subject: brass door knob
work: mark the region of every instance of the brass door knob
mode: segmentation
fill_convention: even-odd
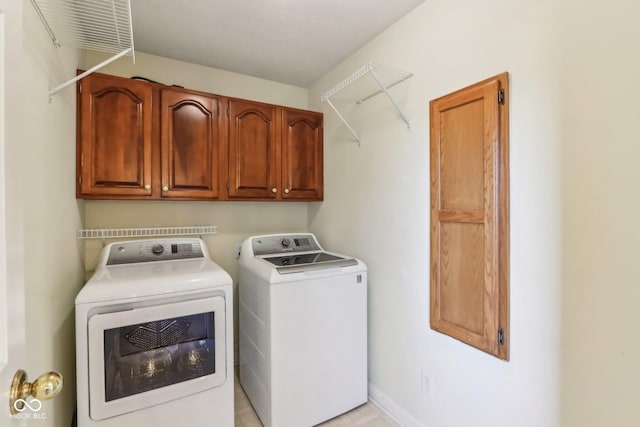
[[[144,189],[149,190],[151,189],[151,185],[150,184],[146,184],[144,187]]]
[[[169,191],[169,187],[167,186],[163,186],[162,189],[164,192],[168,192]]]
[[[289,194],[290,190],[287,188],[285,188],[284,191],[285,194]]]
[[[277,193],[277,189],[274,187],[273,189],[272,187],[272,191],[271,189],[272,193]]]
[[[30,396],[32,396],[39,401],[51,399],[59,394],[63,387],[63,378],[61,374],[56,372],[48,372],[41,375],[32,383],[27,382],[27,373],[23,370],[18,370],[15,374],[11,385],[9,399],[10,409],[10,413],[14,415],[23,410],[26,403],[26,399]]]

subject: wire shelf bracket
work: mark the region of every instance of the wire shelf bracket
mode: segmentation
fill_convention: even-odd
[[[135,58],[130,0],[84,0],[80,2],[73,0],[30,0],[53,42],[58,47],[65,46],[111,53],[115,55],[49,91],[50,97],[61,90],[114,61],[124,56],[131,56],[135,64]]]
[[[199,236],[217,234],[217,226],[208,225],[202,226],[170,227],[150,227],[128,228],[107,228],[81,229],[77,231],[77,239],[103,239],[124,238],[133,238],[156,237],[197,235]]]
[[[341,82],[321,96],[321,101],[326,102],[356,139],[360,143],[361,139],[359,135],[348,122],[332,101],[332,97],[337,96],[346,89],[353,86],[367,76],[371,76],[376,84],[374,91],[362,96],[358,96],[355,103],[360,104],[380,94],[384,93],[409,128],[411,123],[389,91],[393,87],[408,80],[413,74],[384,65],[370,62],[349,76]]]

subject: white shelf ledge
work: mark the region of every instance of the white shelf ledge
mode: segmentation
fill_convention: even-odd
[[[354,88],[355,95],[355,103],[360,104],[380,94],[384,93],[409,128],[410,122],[399,106],[393,96],[389,93],[389,89],[409,79],[413,74],[384,65],[370,62],[363,67],[352,74],[321,96],[321,101],[326,102],[334,111],[343,123],[353,135],[360,144],[360,137],[356,131],[350,125],[344,116],[332,102],[332,98],[341,96],[348,88]],[[367,76],[371,76],[374,83],[373,90],[371,85],[367,86],[363,85],[356,87],[356,83],[361,81]]]
[[[84,229],[78,230],[77,239],[102,239],[125,238],[162,237],[170,236],[205,235],[217,234],[217,226],[208,225],[206,226],[166,227],[152,227],[130,228],[109,228]]]

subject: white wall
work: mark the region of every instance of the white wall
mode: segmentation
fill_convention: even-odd
[[[140,76],[167,85],[177,85],[189,89],[202,91],[220,95],[287,106],[297,108],[306,109],[308,105],[307,90],[302,88],[231,72],[156,56],[142,52],[135,52],[135,64],[132,57],[124,57],[98,70],[98,72],[126,77]],[[94,51],[87,51],[83,70],[87,69],[103,62],[110,55]]]
[[[82,283],[83,273],[79,246],[74,236],[81,223],[81,213],[74,196],[75,104],[75,92],[59,94],[49,102],[48,89],[74,75],[77,60],[75,51],[56,48],[48,37],[30,2],[24,1],[21,8],[12,8],[20,13],[12,15],[11,57],[7,61],[7,131],[6,148],[8,211],[8,247],[13,280],[23,280],[26,310],[27,357],[19,363],[28,373],[31,381],[40,374],[52,370],[60,371],[64,375],[65,385],[61,394],[52,401],[44,402],[41,413],[46,414],[46,420],[29,421],[40,426],[69,427],[75,406],[74,323],[74,297]]]
[[[3,319],[4,334],[6,339],[3,343],[6,347],[0,350],[9,358],[0,363],[0,382],[5,388],[11,383],[15,371],[21,368],[26,355],[26,349],[24,344],[26,332],[25,321],[23,236],[22,231],[22,195],[20,183],[20,167],[13,162],[20,156],[20,145],[12,142],[19,138],[21,128],[17,123],[20,116],[20,110],[10,103],[19,100],[19,88],[22,82],[19,67],[21,63],[22,19],[22,3],[0,0],[0,11],[3,20],[1,53],[3,62],[1,94],[2,107],[0,122],[0,142],[2,154],[2,191],[4,220],[1,225],[4,240],[0,250],[5,276],[1,286],[6,293],[0,296],[0,315]],[[0,418],[2,425],[11,423],[7,406],[9,402],[8,387],[0,394],[1,404],[5,409]],[[11,242],[11,251],[7,250],[7,242]],[[14,63],[18,68],[7,66]]]
[[[369,336],[369,378],[376,398],[381,398],[405,424],[434,427],[487,426],[551,427],[560,425],[561,239],[561,164],[560,103],[555,101],[560,81],[553,29],[554,1],[498,0],[429,0],[318,81],[310,90],[311,105],[325,111],[325,202],[309,208],[310,227],[327,246],[360,256],[370,267]],[[429,100],[508,70],[511,77],[510,143],[511,187],[511,361],[502,361],[429,329]],[[380,96],[367,102],[351,113],[363,140],[359,148],[327,105],[320,105],[320,95],[370,60],[415,73],[406,88],[397,91],[412,123],[409,131],[388,102]]]
[[[567,0],[561,3],[561,16],[566,18],[560,27],[563,77],[563,153],[563,299],[563,386],[563,425],[586,427],[622,427],[639,425],[640,344],[638,328],[640,324],[640,229],[637,225],[640,208],[640,168],[637,163],[640,156],[640,27],[637,19],[640,14],[640,1],[620,0],[604,3],[592,0]]]

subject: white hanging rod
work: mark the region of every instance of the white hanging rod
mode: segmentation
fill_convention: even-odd
[[[128,54],[132,49],[130,48],[114,56],[91,68],[62,84],[57,86],[49,91],[49,95],[51,96],[66,87],[75,83],[90,74],[110,63]]]
[[[94,50],[114,54],[114,56],[83,73],[49,91],[50,96],[106,65],[126,55],[131,55],[135,61],[130,0],[30,0],[53,42],[59,47],[67,45],[71,47]]]
[[[208,235],[217,234],[217,226],[208,225],[208,226],[163,227],[120,228],[107,228],[83,229],[77,231],[77,239],[100,239],[121,238],[144,237],[179,236],[192,235]]]
[[[395,86],[404,82],[414,75],[413,74],[409,74],[408,76],[402,77],[398,80],[392,83],[385,87],[386,91],[387,90]],[[356,101],[356,104],[360,104],[364,102],[373,97],[385,92],[385,90],[381,89],[371,94]]]

